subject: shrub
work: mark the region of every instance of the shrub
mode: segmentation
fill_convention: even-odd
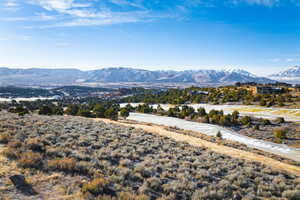
[[[90,110],[82,108],[80,108],[77,114],[79,116],[91,118],[93,117],[93,115]]]
[[[235,124],[236,123],[239,117],[239,112],[237,111],[233,111],[231,117],[232,115],[232,120]]]
[[[149,113],[153,112],[153,107],[151,106],[148,105],[150,104],[140,104],[140,106],[139,104],[137,108],[136,108],[138,112],[145,113]]]
[[[294,190],[286,190],[288,191],[284,191],[282,195],[284,197],[290,200],[299,200],[300,198],[300,191]]]
[[[29,113],[29,110],[28,109],[23,107],[24,106],[18,106],[14,108],[11,108],[7,111],[18,114],[20,116],[22,116]]]
[[[43,144],[39,139],[35,138],[30,138],[32,139],[28,139],[26,142],[26,145],[30,150],[39,152],[43,152],[44,150],[44,146]]]
[[[0,136],[0,143],[5,144],[7,144],[11,139],[11,138],[10,134],[6,133],[2,133]]]
[[[249,125],[251,122],[251,118],[249,116],[245,116],[243,117],[242,117],[240,121],[242,124],[243,125]]]
[[[96,104],[93,109],[93,111],[97,118],[104,118],[105,108],[104,106],[100,104]]]
[[[11,159],[15,159],[19,158],[20,154],[17,150],[11,147],[7,147],[9,148],[5,148],[2,152],[2,156],[3,155],[8,158]]]
[[[117,120],[118,118],[118,114],[117,110],[112,107],[108,109],[107,109],[104,114],[105,118],[107,118],[113,120]]]
[[[198,111],[197,109],[199,116],[203,117],[203,116],[207,115],[206,111],[203,107],[200,107],[199,109],[198,107]]]
[[[52,115],[53,113],[52,108],[49,106],[45,105],[43,106],[39,109],[39,110],[38,114],[41,115]]]
[[[122,108],[120,111],[120,115],[124,118],[127,118],[129,116],[129,112],[126,108]]]
[[[264,125],[271,125],[271,124],[270,120],[266,119],[261,119],[261,123]]]
[[[258,124],[256,124],[253,126],[253,130],[259,130],[260,128]]]
[[[286,135],[288,131],[288,129],[286,128],[278,128],[273,131],[275,138],[282,140],[282,139],[286,139]]]
[[[161,186],[162,184],[159,178],[152,177],[146,180],[146,182],[147,186],[155,191],[157,191],[161,190]]]
[[[94,195],[95,196],[106,194],[107,195],[112,195],[113,191],[111,190],[109,186],[110,186],[110,182],[107,180],[103,178],[97,178],[88,183],[85,183],[82,188],[82,193],[85,194],[89,194],[89,193]]]
[[[11,141],[8,143],[8,147],[15,148],[20,148],[22,145],[23,144],[19,141]]]
[[[222,139],[222,135],[221,131],[218,131],[216,135],[217,138],[218,136],[218,138]]]
[[[266,106],[267,104],[267,102],[263,99],[262,99],[259,104],[261,106]]]
[[[118,200],[147,200],[151,199],[147,196],[143,194],[139,195],[137,195],[127,192],[120,192],[118,195]]]
[[[278,119],[277,117],[275,121],[279,124],[286,122],[285,121],[283,117],[278,117]]]
[[[26,153],[22,153],[19,160],[18,161],[19,166],[23,168],[32,168],[41,169],[43,167],[43,163],[42,161],[43,159],[40,153],[30,152],[24,152]]]
[[[61,159],[56,159],[48,161],[48,164],[47,162],[48,169],[53,170],[68,172],[70,172],[72,173],[76,171],[76,160],[73,158],[63,158]]]
[[[78,113],[79,109],[79,105],[74,104],[70,104],[70,106],[69,104],[65,112],[67,115],[76,115]]]

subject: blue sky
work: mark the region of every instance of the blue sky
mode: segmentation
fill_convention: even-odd
[[[29,68],[29,67],[67,68],[73,67],[85,70],[120,66],[158,70],[167,69],[181,70],[190,69],[209,69],[242,68],[258,74],[270,74],[291,66],[297,65],[300,61],[300,0],[0,0],[0,66]]]

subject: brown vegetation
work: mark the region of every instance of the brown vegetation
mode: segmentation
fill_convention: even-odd
[[[55,117],[32,115],[27,115],[20,117],[14,114],[2,112],[0,116],[0,130],[6,131],[8,125],[13,133],[9,143],[5,144],[3,148],[10,148],[18,153],[16,160],[4,161],[5,165],[0,164],[4,171],[0,175],[0,183],[13,173],[24,173],[29,182],[42,196],[32,197],[32,199],[44,198],[49,199],[84,199],[137,200],[168,199],[172,200],[187,199],[232,199],[238,197],[246,199],[279,199],[285,197],[292,199],[297,197],[300,186],[296,176],[291,173],[280,171],[259,163],[233,157],[212,151],[202,146],[195,147],[183,142],[177,142],[166,137],[151,134],[140,129],[105,123],[77,117]],[[13,199],[27,199],[9,184],[0,190],[0,194]],[[22,145],[17,143],[25,141]]]

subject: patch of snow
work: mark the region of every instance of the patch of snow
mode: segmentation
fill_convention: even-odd
[[[223,138],[229,140],[238,142],[246,145],[250,147],[254,148],[281,156],[300,162],[300,148],[293,148],[283,144],[277,144],[270,142],[256,139],[241,135],[240,134],[222,127],[220,126],[203,123],[199,123],[171,117],[159,116],[148,114],[134,113],[130,113],[129,120],[134,120],[134,121],[150,123],[172,127],[177,127],[184,130],[192,131],[204,134],[211,136],[215,136],[220,131]]]

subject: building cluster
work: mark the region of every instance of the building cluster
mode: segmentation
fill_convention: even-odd
[[[278,94],[289,93],[293,95],[300,95],[300,85],[295,85],[284,83],[265,84],[249,83],[245,83],[241,84],[236,85],[244,89],[246,89],[250,91],[255,95],[256,94]]]

